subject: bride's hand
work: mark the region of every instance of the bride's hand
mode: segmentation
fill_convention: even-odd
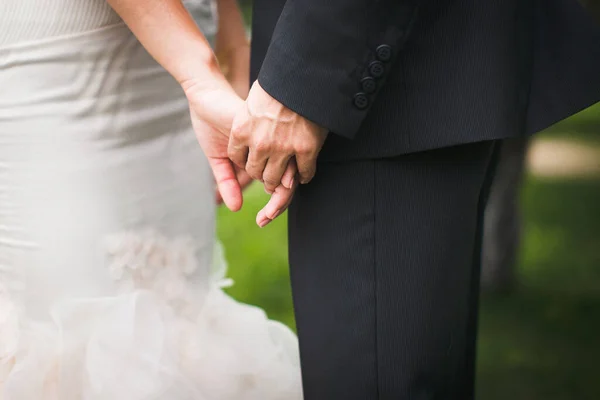
[[[228,139],[234,115],[243,102],[223,75],[210,45],[181,1],[177,0],[108,0],[109,4],[121,17],[150,54],[181,84],[189,101],[192,119],[198,140],[208,158],[220,191],[226,205],[233,211],[239,210],[242,204],[241,187],[232,163],[227,156]],[[231,47],[233,43],[246,42],[243,21],[235,0],[219,0],[220,9],[224,12],[219,21],[229,28],[220,30],[220,41]]]
[[[207,158],[216,180],[218,192],[228,208],[233,211],[238,211],[243,204],[242,189],[249,183],[242,173],[237,170],[227,155],[227,149],[229,141],[229,135],[233,118],[238,108],[244,105],[243,100],[239,98],[227,82],[212,81],[188,82],[181,83],[189,102],[192,124],[198,141]]]
[[[245,171],[236,167],[229,158],[227,152],[230,131],[234,116],[240,107],[245,107],[244,101],[236,95],[227,83],[216,81],[208,82],[184,82],[182,85],[190,104],[192,122],[198,141],[208,160],[216,180],[218,190],[217,203],[221,197],[226,206],[233,211],[237,211],[241,208],[243,201],[242,191],[252,180]],[[259,226],[263,227],[279,216],[287,209],[291,202],[298,183],[297,175],[297,167],[294,160],[291,160],[282,178],[290,189],[280,184],[271,194],[271,198],[262,210],[258,213],[256,221]]]
[[[245,170],[235,166],[235,170],[237,179],[240,185],[242,192],[254,181],[247,173]],[[217,189],[215,198],[217,206],[224,203],[223,197],[220,192],[218,188]]]

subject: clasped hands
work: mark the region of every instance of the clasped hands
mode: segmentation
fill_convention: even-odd
[[[327,135],[326,130],[289,109],[268,94],[258,82],[254,83],[245,102],[240,98],[226,82],[198,82],[188,81],[181,83],[190,104],[192,122],[198,141],[208,160],[216,180],[218,194],[228,208],[234,211],[240,210],[243,202],[242,191],[252,180],[261,181],[271,198],[262,210],[257,214],[256,223],[262,228],[283,213],[290,204],[298,184],[308,183],[316,173],[316,159]]]

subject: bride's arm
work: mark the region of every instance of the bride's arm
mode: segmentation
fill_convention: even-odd
[[[106,0],[109,4],[121,17],[148,52],[180,83],[189,100],[192,111],[192,118],[200,119],[220,131],[228,135],[235,112],[243,103],[224,76],[210,45],[180,0]]]
[[[118,13],[134,34],[151,55],[183,86],[192,81],[197,85],[203,83],[211,88],[226,81],[220,69],[216,58],[209,44],[180,0],[107,0],[110,6]]]
[[[180,0],[107,0],[108,4],[118,13],[148,52],[180,83],[190,101],[192,120],[201,145],[210,163],[218,183],[219,190],[232,210],[241,208],[241,198],[240,183],[227,154],[227,143],[232,121],[238,108],[244,106],[244,102],[235,93],[221,72],[218,62],[209,44],[185,8]],[[233,9],[233,3],[222,0],[221,9],[225,6],[225,16],[220,18],[224,26],[221,33],[220,43],[241,43],[231,38],[240,38],[243,26],[240,14],[237,22],[228,27],[229,19],[236,14],[226,12]],[[278,209],[285,207],[293,191],[284,188],[272,197],[270,202]],[[222,133],[214,134],[214,127]],[[293,175],[295,169],[287,168]]]
[[[239,96],[246,98],[249,90],[250,58],[250,48],[242,15],[237,0],[218,0],[217,4],[219,20],[218,21],[219,30],[216,39],[216,54],[225,75],[236,91]]]
[[[231,210],[236,211],[241,207],[242,199],[240,178],[227,156],[228,139],[233,119],[237,110],[244,105],[243,101],[234,91],[221,72],[218,62],[209,44],[180,0],[107,0],[108,4],[118,13],[148,52],[181,84],[190,104],[191,121],[200,145],[206,156],[215,176],[219,192]]]

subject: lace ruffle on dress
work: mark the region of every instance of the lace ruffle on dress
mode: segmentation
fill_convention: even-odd
[[[127,233],[109,238],[107,251],[110,255],[109,273],[119,287],[119,294],[109,297],[67,299],[50,306],[51,323],[36,323],[26,318],[4,289],[0,296],[0,399],[72,399],[137,399],[218,400],[300,399],[300,380],[296,338],[289,328],[268,319],[261,309],[239,303],[223,292],[222,287],[231,283],[225,278],[225,269],[220,250],[215,253],[215,270],[211,275],[208,285],[193,285],[189,279],[198,266],[195,260],[193,241],[189,238],[168,239],[152,231]]]

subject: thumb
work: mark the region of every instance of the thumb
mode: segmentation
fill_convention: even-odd
[[[239,184],[242,191],[243,192],[253,181],[253,179],[249,176],[245,170],[238,168],[236,168],[236,178]],[[216,202],[217,205],[221,205],[223,203],[223,199],[218,189],[215,194],[215,198]]]
[[[220,194],[226,206],[232,211],[239,211],[242,206],[243,200],[241,187],[236,175],[234,167],[231,161],[225,158],[209,158],[209,163],[216,181],[218,191]]]

